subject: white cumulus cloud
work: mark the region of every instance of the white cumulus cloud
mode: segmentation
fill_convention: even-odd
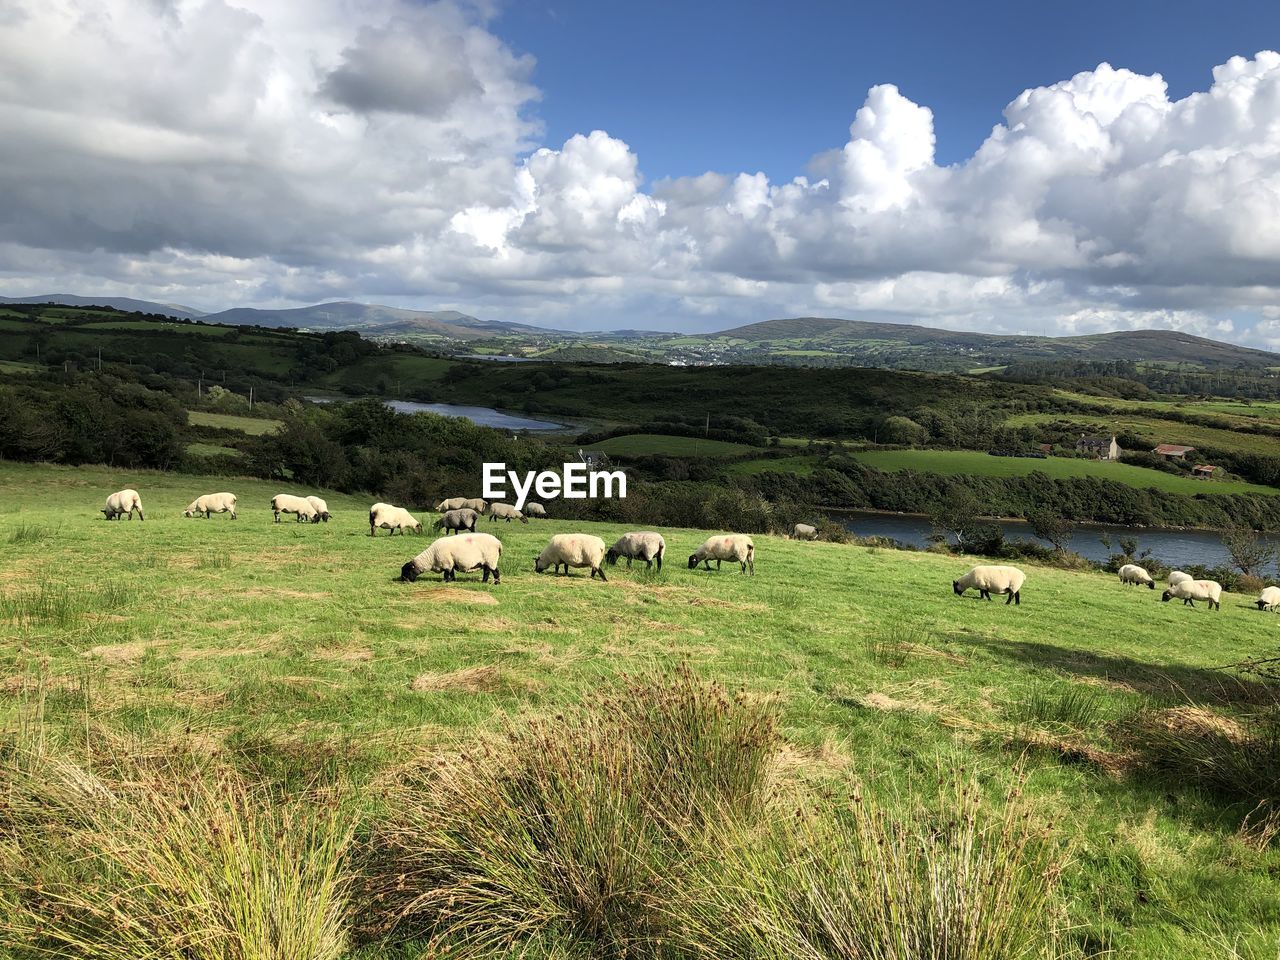
[[[1171,101],[1163,79],[1104,64],[1054,84],[1013,93],[1003,118],[972,156],[949,166],[936,161],[933,110],[885,84],[848,104],[849,138],[814,159],[805,175],[774,183],[743,157],[743,171],[702,172],[648,184],[632,147],[602,129],[575,135],[559,146],[538,144],[534,62],[500,40],[484,7],[461,0],[316,0],[304,5],[277,0],[10,0],[0,17],[0,288],[9,293],[75,292],[131,295],[210,307],[354,297],[561,325],[707,328],[783,315],[824,314],[993,330],[1066,333],[1150,325],[1280,347],[1280,54],[1267,51],[1218,65],[1202,91]]]

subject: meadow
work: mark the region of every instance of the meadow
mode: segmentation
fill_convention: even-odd
[[[682,436],[651,434],[629,434],[610,438],[592,444],[589,448],[610,455],[690,457],[694,456],[713,457],[735,456],[752,452],[755,448],[745,444],[709,439]]]
[[[1272,487],[1235,480],[1202,480],[1118,462],[1059,457],[1035,458],[993,456],[983,452],[916,449],[857,451],[850,455],[872,467],[884,471],[912,470],[917,472],[947,475],[1006,476],[1024,476],[1038,471],[1054,478],[1093,477],[1112,480],[1140,488],[1149,488],[1188,495],[1249,493],[1274,495],[1280,492]]]
[[[1280,853],[1250,813],[1260,798],[1233,794],[1159,736],[1179,731],[1201,737],[1225,730],[1228,748],[1274,709],[1274,696],[1255,681],[1216,667],[1277,650],[1277,617],[1256,611],[1251,596],[1224,595],[1220,614],[1160,601],[1160,592],[1122,587],[1111,575],[1031,567],[1020,606],[955,597],[950,582],[973,562],[967,558],[757,536],[756,576],[687,570],[684,560],[707,532],[671,529],[663,572],[608,567],[609,582],[533,573],[533,558],[552,531],[589,530],[610,542],[625,529],[613,524],[545,520],[523,525],[481,521],[505,542],[501,586],[482,586],[477,575],[405,585],[394,578],[431,537],[368,536],[367,499],[323,492],[334,518],[329,524],[272,523],[268,500],[286,486],[257,480],[0,463],[0,724],[8,743],[38,720],[42,738],[69,748],[121,743],[149,757],[220,758],[256,786],[251,794],[285,798],[339,793],[376,826],[389,784],[499,742],[508,724],[553,723],[575,704],[630,677],[687,669],[753,701],[776,703],[782,741],[778,774],[841,796],[867,797],[891,820],[911,806],[905,799],[949,770],[976,777],[981,796],[997,803],[1020,781],[1026,816],[1045,828],[1060,858],[1058,898],[1076,954],[1144,958],[1274,957],[1280,948]],[[238,494],[241,518],[184,519],[180,511],[198,494],[221,490]],[[107,494],[128,485],[141,491],[146,522],[106,522],[97,511]],[[372,943],[355,950],[364,958],[428,956],[421,945]],[[581,943],[524,956],[593,956]]]

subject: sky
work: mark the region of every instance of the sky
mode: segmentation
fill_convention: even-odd
[[[1158,326],[1280,351],[1280,54],[1280,3],[961,3],[559,2],[474,0],[0,0],[0,295],[68,293],[138,297],[210,310],[352,299],[571,329],[641,328],[704,331],[785,316],[832,316],[1004,333],[1071,334]]]

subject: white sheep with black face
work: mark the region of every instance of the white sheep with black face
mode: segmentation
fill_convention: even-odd
[[[406,530],[411,530],[417,534],[422,534],[422,524],[405,509],[381,502],[373,505],[370,509],[369,517],[370,535],[375,536],[378,528],[388,529],[393,537],[398,529],[403,537]]]
[[[455,497],[442,500],[435,505],[433,509],[437,512],[445,512],[458,509],[463,508],[466,503],[468,498],[460,497]]]
[[[230,513],[232,521],[237,519],[236,509],[237,498],[234,494],[227,492],[208,494],[199,497],[186,508],[183,516],[190,517],[201,515],[208,519],[211,513]]]
[[[318,496],[310,495],[305,498],[314,508],[320,520],[327,523],[331,517],[326,501]]]
[[[423,573],[436,572],[441,573],[443,582],[455,581],[457,573],[483,569],[482,582],[488,582],[491,575],[495,585],[500,583],[499,564],[502,552],[502,542],[492,535],[481,533],[469,533],[440,538],[402,567],[400,579],[404,582],[415,582]]]
[[[1268,586],[1262,590],[1256,603],[1259,610],[1268,610],[1280,612],[1280,587],[1276,586]]]
[[[456,509],[447,511],[433,523],[433,529],[440,529],[452,532],[470,531],[475,532],[479,516],[474,510],[466,509]]]
[[[1117,570],[1121,584],[1145,586],[1154,590],[1155,582],[1146,569],[1136,564],[1124,564]]]
[[[598,576],[603,581],[608,581],[601,567],[606,553],[604,541],[599,537],[587,534],[558,534],[552,537],[535,561],[535,571],[539,573],[551,568],[558,574],[560,566],[564,566],[564,572],[567,576],[569,567],[582,568],[590,568],[592,578]]]
[[[606,553],[606,561],[613,566],[622,558],[627,559],[627,567],[630,568],[633,560],[643,560],[650,569],[656,561],[658,571],[661,572],[665,546],[664,538],[655,531],[628,532],[620,537]]]
[[[818,536],[818,531],[814,525],[803,523],[794,523],[792,530],[792,535],[793,539],[802,540],[816,540]]]
[[[751,536],[738,534],[712,536],[708,539],[689,557],[688,564],[689,569],[694,569],[701,563],[705,564],[705,569],[710,570],[710,561],[715,559],[718,571],[723,561],[739,562],[743,573],[749,572],[754,576],[754,544]]]
[[[523,512],[529,517],[544,518],[548,516],[547,512],[543,504],[531,501],[526,501]]]
[[[953,582],[953,592],[957,595],[963,595],[968,589],[978,589],[980,598],[990,601],[992,593],[1007,595],[1006,604],[1013,603],[1020,606],[1020,592],[1026,578],[1026,574],[1017,567],[998,565],[980,565],[972,568],[961,577]]]
[[[488,507],[488,511],[491,521],[496,521],[500,519],[510,523],[513,520],[518,520],[522,523],[528,523],[528,520],[522,512],[509,504],[501,502],[491,502]]]
[[[1162,602],[1167,602],[1172,599],[1182,599],[1185,605],[1194,606],[1194,600],[1206,601],[1211,609],[1221,610],[1220,598],[1223,591],[1221,586],[1218,582],[1209,580],[1190,580],[1180,582],[1165,590],[1161,597]]]
[[[271,505],[276,523],[280,523],[281,514],[294,514],[297,522],[318,522],[319,516],[316,510],[306,498],[285,494],[279,494],[272,498]]]
[[[136,490],[127,488],[107,496],[105,508],[102,510],[107,520],[114,520],[125,514],[131,520],[136,509],[140,521],[145,521],[140,496]]]

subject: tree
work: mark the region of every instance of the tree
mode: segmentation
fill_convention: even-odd
[[[1277,548],[1261,539],[1252,528],[1242,524],[1235,524],[1223,531],[1222,541],[1232,559],[1233,564],[1246,576],[1261,577],[1264,570],[1276,557]]]
[[[1045,507],[1030,511],[1027,518],[1032,532],[1036,537],[1049,543],[1060,553],[1065,552],[1067,543],[1071,540],[1074,530],[1074,523],[1055,510]]]

